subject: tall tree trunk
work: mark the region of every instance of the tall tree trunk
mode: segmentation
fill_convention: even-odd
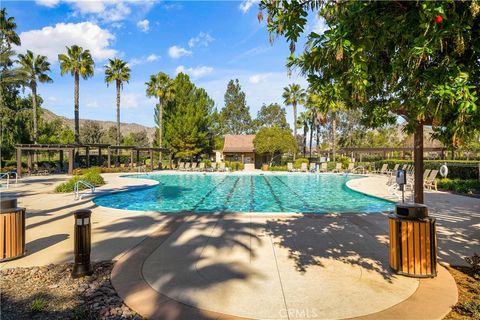
[[[336,159],[336,112],[332,112],[332,154],[333,160],[335,163]]]
[[[33,83],[32,86],[32,104],[33,110],[32,108],[33,114],[33,138],[34,144],[37,144],[38,142],[38,124],[37,105],[37,101],[36,96],[37,98],[36,87],[36,83]]]
[[[159,110],[158,114],[159,128],[159,147],[162,148],[163,146],[163,107],[162,102],[163,101],[159,100]],[[160,150],[159,157],[159,167],[161,170],[162,166],[162,153]]]
[[[306,142],[308,131],[308,127],[306,122],[304,122],[304,126],[303,139],[303,156],[305,159],[306,155],[306,147],[307,143]]]
[[[451,151],[451,159],[454,160],[455,160],[455,148],[452,144]]]
[[[414,134],[414,197],[415,203],[424,204],[424,192],[423,187],[424,189],[423,172],[424,168],[423,157],[423,124],[419,123]]]
[[[116,82],[116,86],[117,94],[116,100],[117,114],[116,112],[117,120],[117,145],[120,145],[121,141],[121,137],[120,118],[120,97],[121,83],[117,78]]]
[[[310,130],[310,138],[309,147],[310,151],[309,153],[310,155],[310,159],[312,156],[312,147],[313,133],[315,125],[315,115],[313,112],[312,116]]]
[[[294,131],[294,136],[297,149],[298,148],[297,131],[297,108],[296,103],[293,103],[294,119],[294,123],[293,127]],[[293,160],[297,159],[296,158],[296,150],[293,155]]]
[[[79,130],[79,73],[75,71],[74,80],[74,112],[75,132],[75,142],[76,144],[80,144]]]
[[[320,160],[320,126],[318,123],[316,126],[316,147],[318,160]]]

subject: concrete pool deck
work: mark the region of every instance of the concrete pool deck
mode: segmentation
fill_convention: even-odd
[[[188,314],[195,314],[209,319],[238,317],[265,319],[380,317],[441,319],[456,301],[456,288],[452,278],[442,267],[438,278],[421,280],[393,275],[388,268],[388,226],[385,214],[281,215],[251,214],[247,213],[223,215],[165,215],[154,212],[116,210],[97,206],[89,199],[75,201],[72,194],[53,194],[54,186],[68,177],[62,176],[24,178],[19,186],[2,190],[2,195],[13,194],[19,196],[19,205],[27,208],[27,256],[1,264],[0,268],[41,265],[71,261],[73,257],[73,221],[72,212],[80,208],[92,208],[92,260],[119,260],[112,274],[112,281],[120,295],[130,307],[149,318],[176,319],[189,319]],[[473,254],[480,244],[480,200],[441,192],[426,192],[426,199],[431,215],[437,217],[438,229],[439,259],[442,263],[465,264],[462,257]],[[148,186],[157,182],[150,180],[120,178],[120,174],[103,174],[107,182],[98,192],[113,192]],[[352,189],[384,198],[389,196],[385,185],[386,177],[378,176],[353,180],[348,183]]]

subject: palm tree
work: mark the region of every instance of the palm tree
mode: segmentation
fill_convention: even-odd
[[[77,45],[72,46],[67,48],[67,54],[59,54],[58,59],[60,62],[60,68],[62,77],[65,73],[70,73],[74,78],[74,105],[75,127],[75,143],[80,144],[79,125],[79,79],[80,75],[85,80],[94,75],[94,62],[89,50],[85,50]]]
[[[166,103],[172,101],[175,95],[175,91],[172,79],[165,73],[161,72],[155,75],[151,75],[149,82],[145,83],[147,85],[146,94],[149,97],[155,97],[159,99],[159,103],[157,106],[157,123],[159,128],[158,133],[158,146],[161,148],[163,145],[163,114]],[[159,166],[161,166],[162,158],[162,154],[160,151],[159,159],[160,163]]]
[[[300,115],[297,120],[298,121],[297,126],[297,127],[302,128],[303,126],[303,139],[302,143],[303,157],[306,157],[306,153],[307,137],[309,129],[309,125],[310,113],[307,111],[303,112],[301,112]]]
[[[116,85],[116,91],[117,95],[116,99],[117,113],[117,145],[120,145],[121,140],[120,127],[120,92],[123,87],[123,82],[128,82],[130,78],[130,69],[125,61],[116,58],[114,59],[109,59],[108,65],[105,65],[105,82],[107,83],[107,87],[111,83],[115,81]]]
[[[47,73],[50,72],[50,64],[47,60],[47,57],[42,55],[36,55],[31,51],[27,49],[27,54],[18,54],[18,62],[20,66],[18,72],[24,79],[24,85],[30,88],[32,92],[33,125],[33,140],[36,145],[38,142],[38,133],[37,98],[37,87],[38,83],[50,83],[54,81],[49,77]]]
[[[2,51],[10,49],[12,44],[19,46],[21,43],[20,38],[15,30],[17,25],[14,17],[7,17],[6,9],[4,8],[0,10],[0,42]]]
[[[284,103],[287,105],[291,105],[293,106],[294,118],[294,136],[296,140],[297,138],[297,132],[296,128],[297,120],[297,105],[300,105],[305,103],[305,99],[306,95],[304,89],[301,88],[300,85],[296,84],[290,84],[290,85],[284,88],[284,91],[282,96],[284,99]],[[295,155],[294,153],[294,157],[295,159]]]

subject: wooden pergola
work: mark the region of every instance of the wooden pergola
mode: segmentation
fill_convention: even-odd
[[[111,162],[112,150],[130,150],[130,166],[133,166],[135,157],[137,165],[139,162],[140,156],[140,152],[148,152],[150,160],[150,167],[153,172],[153,152],[160,152],[166,154],[170,154],[170,150],[166,148],[150,147],[124,146],[118,146],[106,144],[19,144],[15,146],[16,150],[17,168],[17,174],[21,176],[22,168],[22,153],[26,151],[27,153],[27,165],[30,170],[32,167],[32,157],[35,152],[42,151],[55,151],[60,153],[60,166],[63,171],[63,166],[64,152],[68,152],[68,157],[69,161],[68,168],[68,174],[72,174],[74,169],[75,149],[85,149],[86,161],[87,168],[90,166],[90,149],[98,149],[99,164],[102,164],[101,158],[102,154],[102,150],[107,149],[107,167],[111,168]]]

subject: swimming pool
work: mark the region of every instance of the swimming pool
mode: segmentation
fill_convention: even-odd
[[[347,181],[358,177],[333,174],[270,174],[262,175],[208,174],[161,174],[159,175],[139,175],[129,176],[125,178],[142,178],[156,180],[159,184],[151,187],[99,196],[94,199],[95,203],[102,206],[120,209],[167,212],[179,212],[183,211],[202,212],[302,212],[315,213],[346,212],[368,212],[391,211],[395,207],[392,202],[369,196],[353,191],[345,185]]]

